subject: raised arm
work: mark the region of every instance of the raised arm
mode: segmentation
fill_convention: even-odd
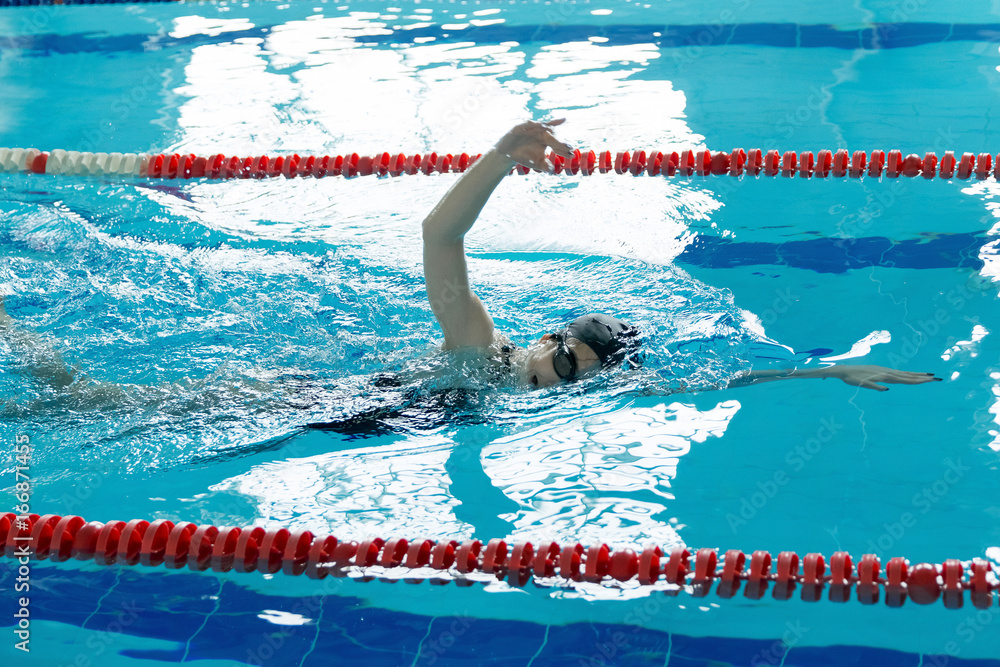
[[[887,392],[889,388],[877,383],[905,384],[920,384],[933,381],[942,381],[931,373],[919,373],[902,371],[875,365],[833,365],[826,367],[803,370],[796,369],[780,370],[752,370],[730,382],[729,387],[736,387],[765,382],[788,379],[816,379],[837,378],[850,385]]]
[[[433,311],[444,332],[444,349],[463,347],[487,347],[493,342],[494,323],[482,303],[470,289],[464,247],[464,238],[497,185],[517,162],[546,172],[551,168],[544,153],[549,146],[558,154],[569,157],[572,151],[553,136],[551,128],[564,122],[557,120],[549,123],[526,122],[512,129],[464,173],[423,221],[423,253],[426,290]]]

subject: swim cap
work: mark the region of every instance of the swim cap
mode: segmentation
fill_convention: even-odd
[[[640,345],[639,329],[619,319],[606,315],[593,313],[577,318],[565,328],[566,335],[577,339],[591,347],[600,359],[602,366],[607,366],[621,362],[629,351]]]

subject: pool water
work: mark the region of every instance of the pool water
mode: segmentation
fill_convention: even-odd
[[[14,504],[15,438],[31,437],[32,510],[100,520],[141,518],[291,528],[359,540],[369,535],[674,547],[906,556],[912,563],[979,557],[1000,566],[998,289],[996,180],[802,179],[510,176],[500,185],[466,242],[471,280],[499,328],[522,346],[587,311],[614,312],[644,331],[644,364],[567,387],[534,392],[491,382],[436,349],[442,336],[424,296],[419,223],[458,175],[192,182],[2,174],[0,292],[20,334],[0,346],[0,426],[5,496]],[[577,148],[614,151],[749,148],[996,152],[994,97],[1000,90],[997,10],[988,3],[807,3],[765,7],[742,0],[718,4],[424,2],[200,3],[0,8],[0,146],[78,150],[246,155],[482,152],[523,118],[568,118],[557,134]],[[1000,665],[994,610],[762,600],[674,597],[638,585],[526,587],[390,583],[35,563],[31,665],[135,665],[195,661],[206,665],[427,664],[644,665]],[[831,360],[934,372],[942,382],[875,393],[833,381],[787,381],[729,390],[726,383],[747,368],[814,367]],[[56,354],[89,379],[68,392],[33,376]],[[0,590],[11,591],[16,571],[3,560]],[[318,420],[349,424],[333,431],[302,430]],[[0,655],[25,660],[5,639]]]

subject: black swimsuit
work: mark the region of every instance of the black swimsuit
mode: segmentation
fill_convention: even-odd
[[[412,386],[406,388],[396,375],[382,374],[372,378],[369,387],[382,399],[377,406],[363,408],[350,415],[328,422],[306,423],[305,428],[337,432],[352,437],[367,437],[385,433],[430,430],[457,423],[481,423],[486,420],[484,399],[490,390],[457,388],[428,390]],[[486,370],[493,385],[509,385],[516,376],[512,358],[516,346],[504,344],[500,349],[499,359],[490,356]]]
[[[515,347],[511,345],[503,345],[500,350],[500,358],[501,364],[492,364],[490,367],[490,373],[494,380],[499,381],[506,381],[514,372],[513,366],[511,361],[511,357],[514,351]]]

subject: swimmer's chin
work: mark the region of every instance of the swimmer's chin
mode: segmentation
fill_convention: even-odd
[[[511,363],[516,379],[516,383],[519,388],[526,389],[531,389],[535,388],[530,381],[530,371],[529,366],[530,356],[530,348],[528,349],[518,347],[514,349],[510,359]]]

